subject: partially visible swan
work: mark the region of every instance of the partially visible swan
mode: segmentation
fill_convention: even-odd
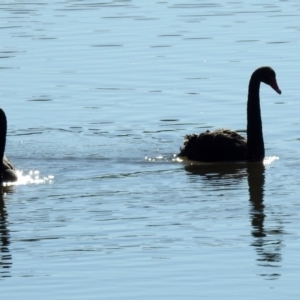
[[[3,110],[0,107],[0,158],[2,161],[2,163],[0,163],[0,183],[5,182],[12,182],[17,181],[17,176],[14,167],[4,155],[6,142],[7,126],[7,121],[6,116]]]
[[[226,129],[220,129],[212,132],[207,131],[198,135],[194,134],[185,136],[186,140],[183,147],[178,155],[180,157],[185,157],[190,160],[206,162],[253,161],[263,161],[265,154],[260,107],[259,91],[261,82],[271,86],[279,95],[282,91],[278,87],[274,70],[270,67],[265,67],[261,67],[254,71],[250,79],[248,92],[247,115],[247,140],[236,132]]]

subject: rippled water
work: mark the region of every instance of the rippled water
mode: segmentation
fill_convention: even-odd
[[[298,91],[300,62],[298,57],[300,3],[293,1],[260,2],[255,0],[245,2],[183,1],[43,1],[16,1],[1,1],[0,49],[1,105],[8,117],[7,155],[17,168],[20,178],[16,185],[5,187],[0,203],[0,288],[3,299],[245,299],[295,299],[299,296],[298,285],[299,215],[300,132]],[[223,127],[245,131],[247,86],[251,72],[261,65],[270,65],[276,70],[278,83],[283,92],[280,96],[263,84],[261,88],[262,111],[267,159],[264,165],[193,165],[173,159],[184,139],[185,134]]]

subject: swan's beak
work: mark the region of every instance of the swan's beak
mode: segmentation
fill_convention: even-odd
[[[277,84],[276,79],[272,79],[270,82],[270,86],[279,94],[281,94],[282,93]]]

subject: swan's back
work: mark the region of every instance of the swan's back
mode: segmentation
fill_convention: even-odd
[[[187,135],[185,140],[184,145],[180,152],[178,156],[181,157],[185,157],[191,160],[207,162],[234,161],[242,161],[247,160],[247,140],[236,132],[226,129],[222,129],[211,132],[207,131],[198,135],[195,134],[191,135]]]
[[[3,169],[2,180],[5,182],[16,182],[18,178],[17,177],[16,171],[14,167],[8,159],[4,155],[3,160]]]
[[[7,125],[7,121],[6,116],[4,111],[0,108],[0,184],[3,182],[12,182],[17,181],[17,178],[16,171],[13,166],[5,156],[4,156],[6,141]]]

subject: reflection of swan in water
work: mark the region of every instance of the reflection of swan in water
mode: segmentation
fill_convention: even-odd
[[[198,135],[195,134],[186,136],[186,140],[183,147],[178,155],[180,157],[185,157],[190,160],[195,161],[209,162],[252,161],[263,161],[265,154],[260,107],[259,91],[261,82],[270,85],[277,93],[282,94],[276,82],[276,75],[273,69],[269,67],[261,67],[252,74],[249,84],[247,110],[247,140],[236,132],[226,129],[222,129],[211,132],[207,131]]]
[[[4,155],[6,142],[7,126],[7,121],[6,116],[3,110],[0,107],[0,156],[2,160],[2,164],[0,164],[0,172],[1,170],[0,177],[0,181],[8,182],[12,182],[17,181],[17,176],[14,167]]]
[[[266,276],[266,279],[275,279],[280,276],[280,272],[274,272],[274,267],[281,267],[277,264],[282,261],[281,254],[282,241],[281,237],[284,233],[282,226],[278,221],[275,229],[267,229],[265,223],[266,216],[265,211],[265,206],[263,203],[265,174],[264,176],[265,169],[263,164],[249,164],[247,169],[248,173],[248,180],[250,200],[252,208],[250,212],[252,227],[252,235],[254,238],[252,245],[256,248],[257,253],[259,256],[258,261],[260,266],[272,267],[272,274],[261,274],[262,276]]]
[[[239,183],[243,181],[244,178],[248,177],[248,183],[250,202],[250,216],[252,227],[251,233],[253,237],[253,241],[251,244],[256,250],[258,256],[257,261],[259,266],[270,267],[270,272],[260,274],[267,279],[277,279],[280,274],[278,271],[274,273],[274,267],[279,268],[281,260],[282,236],[284,233],[280,222],[276,222],[275,229],[271,227],[274,222],[268,222],[272,224],[265,224],[268,217],[265,213],[265,207],[263,202],[265,178],[265,167],[263,163],[225,164],[218,164],[209,164],[189,165],[185,166],[185,170],[192,175],[199,175],[205,179],[205,184],[209,180],[210,187],[214,186],[215,190],[221,189],[224,190],[224,188],[230,186],[236,190]],[[193,181],[197,180],[195,176],[193,176]],[[220,205],[224,205],[223,201]]]
[[[0,265],[3,270],[0,269],[0,278],[3,277],[9,277],[8,273],[9,273],[8,269],[10,268],[12,264],[11,255],[8,247],[10,243],[9,238],[9,232],[7,228],[7,213],[5,207],[2,193],[0,193]]]
[[[264,219],[265,219],[263,199],[264,193],[264,185],[265,177],[264,172],[265,170],[263,165],[259,164],[259,165],[248,166],[248,177],[249,193],[250,199],[252,206],[251,213],[250,211],[251,216],[253,229],[252,234],[253,236],[258,238],[266,236],[264,229]]]
[[[185,166],[185,170],[190,173],[203,176],[207,179],[233,178],[239,178],[246,177],[247,175],[246,170],[246,166],[248,166],[244,163],[234,163],[228,164],[220,163],[208,164],[204,163],[202,164],[190,164]]]

